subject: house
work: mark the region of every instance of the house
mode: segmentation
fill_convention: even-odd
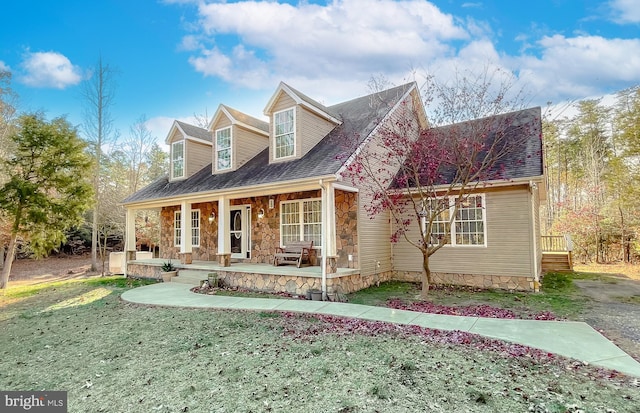
[[[416,133],[428,124],[417,84],[410,83],[330,106],[326,106],[281,82],[264,108],[266,122],[224,105],[219,106],[206,130],[176,120],[165,139],[170,148],[170,174],[135,193],[123,201],[127,214],[126,237],[127,275],[158,277],[162,260],[179,259],[180,278],[183,282],[196,272],[195,279],[205,279],[207,271],[216,271],[226,284],[261,290],[282,291],[303,294],[312,289],[320,289],[326,293],[347,293],[390,279],[416,280],[420,260],[402,244],[391,245],[392,225],[388,214],[383,213],[371,218],[364,209],[370,194],[342,175],[346,165],[353,160],[352,154],[376,147],[381,129],[392,128],[402,119],[409,133]],[[539,253],[538,202],[544,176],[541,169],[523,172],[515,179],[505,179],[482,195],[486,236],[484,245],[471,248],[455,245],[440,254],[436,266],[442,282],[524,289],[533,289],[539,275]],[[161,218],[160,260],[135,260],[135,215],[138,210],[159,209]],[[273,266],[275,249],[299,240],[314,241],[308,267]]]

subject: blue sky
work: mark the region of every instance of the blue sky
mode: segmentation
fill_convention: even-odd
[[[603,96],[640,83],[640,2],[636,0],[591,1],[587,0],[482,0],[472,1],[436,0],[381,1],[361,0],[262,2],[249,1],[171,0],[161,1],[145,0],[19,0],[3,4],[3,22],[0,26],[0,68],[12,72],[12,86],[20,96],[19,109],[23,111],[44,110],[49,118],[64,115],[76,126],[82,122],[81,83],[87,79],[99,58],[118,70],[116,99],[112,114],[122,137],[142,114],[149,119],[148,126],[162,142],[173,119],[189,120],[195,114],[213,113],[221,102],[258,118],[280,80],[328,105],[368,93],[367,82],[373,76],[383,75],[395,85],[427,72],[446,77],[455,69],[498,67],[515,73],[531,95],[532,105]]]

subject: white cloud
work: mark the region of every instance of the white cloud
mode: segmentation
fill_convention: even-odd
[[[468,38],[468,33],[454,21],[452,16],[443,13],[432,4],[423,0],[383,1],[359,0],[335,0],[324,6],[302,2],[295,6],[285,3],[244,1],[232,3],[201,4],[199,8],[201,34],[208,36],[216,46],[209,48],[201,47],[199,55],[189,58],[196,71],[247,87],[260,88],[266,83],[271,85],[284,78],[303,76],[308,79],[348,77],[366,79],[376,72],[395,74],[406,73],[411,66],[454,51],[446,42]],[[215,42],[216,36],[238,37],[238,43],[230,46]],[[193,44],[193,40],[188,38],[182,43]]]
[[[630,23],[640,23],[640,3],[636,0],[612,0],[609,4],[613,11],[614,17],[614,21],[625,24]]]
[[[27,85],[34,87],[51,87],[61,89],[77,84],[82,80],[81,69],[77,66],[73,65],[67,57],[57,52],[28,52],[20,66],[24,72],[20,80]]]
[[[640,83],[640,39],[607,39],[597,36],[582,36],[570,38],[559,35],[544,37],[537,43],[540,50],[540,57],[532,56],[523,56],[510,59],[513,68],[519,70],[519,76],[532,84],[532,89],[544,94],[548,99],[573,98],[596,95],[621,89],[632,83]]]
[[[10,71],[10,67],[2,61],[0,61],[0,70],[3,71]]]

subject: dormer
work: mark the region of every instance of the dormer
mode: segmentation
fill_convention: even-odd
[[[263,113],[270,118],[269,143],[269,163],[282,162],[301,158],[308,152],[341,122],[337,115],[332,113],[323,105],[308,97],[284,83],[282,81],[265,108]]]
[[[269,143],[269,127],[268,123],[240,112],[225,105],[220,105],[215,114],[209,126],[213,137],[212,174],[223,173],[236,170],[267,147]]]
[[[166,144],[170,146],[170,181],[175,181],[185,179],[191,176],[209,163],[212,145],[210,133],[205,129],[201,128],[176,120],[173,124],[165,141]]]

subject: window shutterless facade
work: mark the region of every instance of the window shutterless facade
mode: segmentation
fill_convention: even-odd
[[[171,175],[173,179],[179,178],[183,178],[185,173],[184,168],[184,141],[173,142],[171,149]]]
[[[280,207],[281,237],[281,245],[286,245],[290,242],[303,240],[308,241],[313,240],[314,247],[322,245],[322,207],[320,199],[305,199],[307,200],[286,201],[281,203]]]
[[[174,245],[176,246],[180,246],[181,244],[181,211],[175,211],[174,214]]]
[[[460,201],[455,197],[431,199],[425,207],[430,217],[432,211],[437,212],[432,225],[431,238],[430,242],[435,245],[446,236],[448,245],[455,246],[487,246],[486,225],[486,215],[485,194],[479,194],[477,195],[471,195]],[[450,218],[453,213],[456,201],[459,204],[453,221],[451,227],[449,222]],[[427,218],[422,218],[422,230],[426,233]],[[448,206],[441,203],[448,202]]]
[[[295,156],[295,109],[291,108],[286,110],[274,113],[273,117],[274,133],[273,151],[274,155],[274,159],[280,159]]]
[[[200,247],[200,209],[195,209],[191,211],[191,225],[192,247]]]
[[[215,160],[216,170],[220,171],[230,169],[232,166],[232,130],[230,126],[226,128],[217,130],[216,133],[216,143]]]

